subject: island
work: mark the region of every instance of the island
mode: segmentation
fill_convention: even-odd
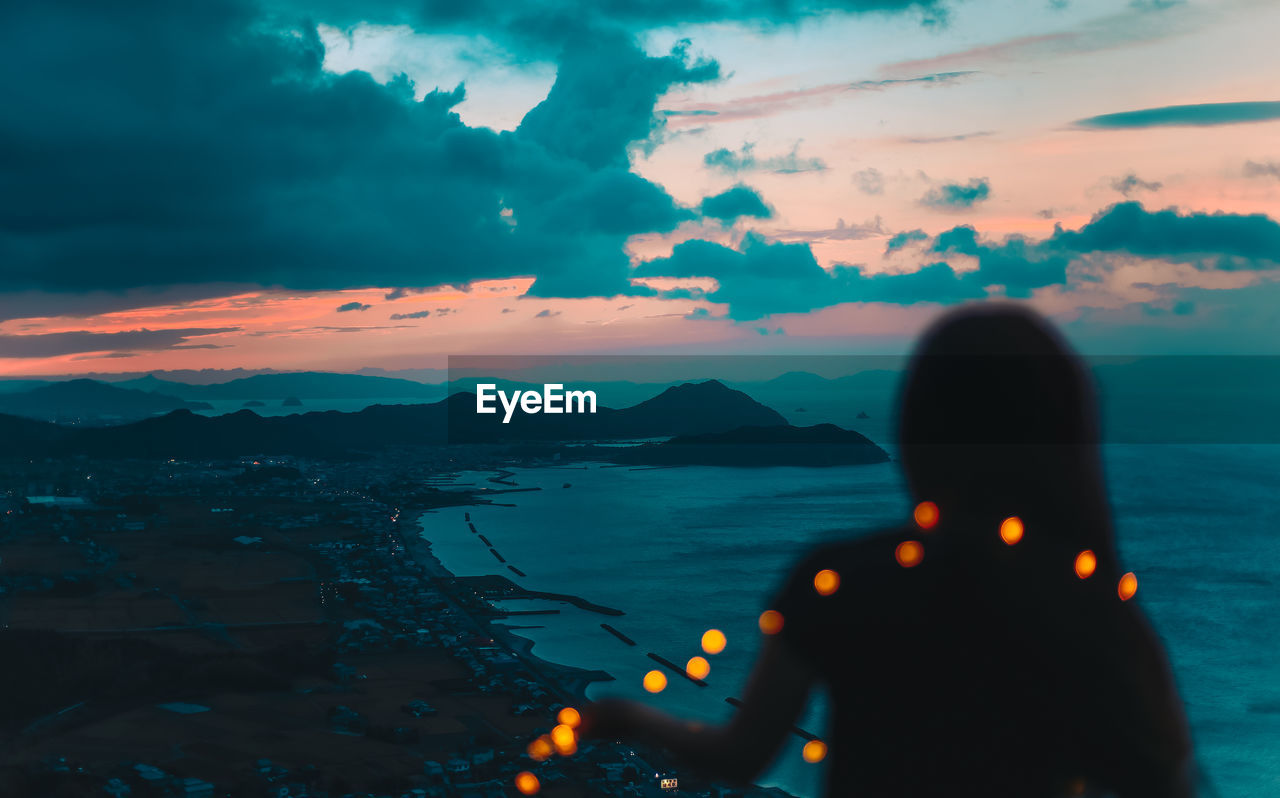
[[[824,466],[872,464],[889,462],[889,453],[859,433],[829,423],[804,427],[788,425],[739,427],[731,431],[677,436],[667,441],[624,448],[600,449],[599,453],[612,462],[645,465],[704,465],[746,467],[777,466]]]

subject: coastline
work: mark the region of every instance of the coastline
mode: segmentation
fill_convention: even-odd
[[[543,681],[545,687],[565,700],[566,705],[587,703],[586,691],[592,683],[614,681],[616,677],[600,669],[585,669],[544,659],[533,653],[534,641],[518,634],[501,621],[505,619],[500,615],[480,616],[467,611],[457,600],[456,589],[447,589],[446,593],[455,599],[454,603],[478,626],[484,629],[495,640],[499,642]],[[400,534],[405,549],[437,585],[453,587],[459,578],[447,569],[434,554],[431,542],[423,535],[422,519],[429,511],[422,511],[414,521],[419,531],[414,535]],[[584,603],[589,603],[579,597],[564,596],[557,600],[575,599]]]

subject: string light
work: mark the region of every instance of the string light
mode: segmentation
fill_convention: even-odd
[[[1095,572],[1097,564],[1097,557],[1093,551],[1087,549],[1082,551],[1077,555],[1074,566],[1075,573],[1081,579],[1087,579]]]
[[[667,685],[667,678],[661,671],[655,670],[651,670],[644,676],[643,683],[644,689],[651,693],[658,693],[665,689]]]
[[[540,790],[540,784],[538,778],[532,773],[528,771],[522,771],[515,776],[515,785],[518,791],[525,795],[535,795]]]
[[[828,750],[827,745],[820,740],[814,739],[805,744],[802,751],[802,756],[805,761],[809,763],[817,763],[825,759]]]
[[[715,655],[721,653],[725,648],[727,644],[727,640],[723,632],[717,629],[709,629],[702,635],[701,642],[701,646],[704,652],[708,654]]]
[[[923,547],[918,541],[908,540],[899,544],[895,550],[895,558],[900,565],[905,568],[909,568],[917,566],[923,560]]]
[[[705,679],[710,672],[710,664],[706,659],[700,656],[695,656],[688,660],[686,667],[686,672],[695,679]]]
[[[773,610],[767,610],[760,615],[758,622],[760,630],[767,635],[773,635],[778,633],[782,630],[784,623],[784,618],[780,612]]]
[[[581,715],[574,707],[564,707],[557,715],[557,722],[564,725],[572,729],[576,729],[581,724]]]
[[[527,748],[527,753],[530,758],[537,762],[541,762],[550,758],[554,752],[554,746],[549,735],[542,735],[531,742]]]
[[[1024,525],[1021,519],[1016,516],[1011,516],[1003,521],[1000,527],[999,533],[1001,538],[1006,544],[1011,546],[1016,544],[1022,539],[1024,532]]]
[[[915,523],[923,530],[928,530],[934,527],[938,523],[940,516],[939,508],[934,502],[928,501],[918,503],[913,512]]]
[[[815,589],[820,595],[829,596],[838,590],[840,583],[840,578],[837,572],[829,569],[822,569],[815,576],[813,582]]]
[[[1122,601],[1126,601],[1135,595],[1137,588],[1137,582],[1136,575],[1132,572],[1128,572],[1121,577],[1117,591],[1119,596]]]

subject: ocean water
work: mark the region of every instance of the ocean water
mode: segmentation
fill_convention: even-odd
[[[574,594],[627,613],[615,619],[548,602],[506,602],[509,609],[561,608],[560,615],[512,617],[507,622],[535,643],[534,653],[548,660],[609,671],[618,680],[591,685],[589,696],[619,695],[642,699],[684,717],[718,722],[733,713],[725,698],[740,695],[760,641],[755,620],[788,568],[806,547],[819,541],[861,534],[905,516],[909,509],[896,463],[859,467],[739,469],[700,467],[657,469],[604,467],[524,469],[511,477],[521,486],[543,489],[495,497],[510,505],[447,509],[422,515],[423,534],[445,566],[458,575],[501,573],[528,588]],[[1199,761],[1220,796],[1280,796],[1280,505],[1276,504],[1280,472],[1280,446],[1110,445],[1106,463],[1123,562],[1139,576],[1139,598],[1166,644],[1191,722]],[[709,627],[724,630],[730,644],[714,658],[705,689],[673,675],[663,693],[651,696],[640,687],[643,674],[656,666],[645,654],[652,651],[680,664],[699,651],[699,636]],[[793,737],[761,780],[806,798],[821,795],[821,766],[802,762],[799,738]],[[798,725],[822,735],[827,711],[822,696],[815,696]],[[522,579],[509,571],[466,526],[464,511],[505,558],[528,575]],[[493,486],[487,473],[460,474],[457,483]],[[599,627],[607,621],[639,644],[630,648]]]

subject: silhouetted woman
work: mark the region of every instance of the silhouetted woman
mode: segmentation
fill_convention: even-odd
[[[975,796],[990,798],[1112,794],[1121,797],[1179,798],[1193,794],[1191,748],[1185,719],[1162,647],[1132,597],[1135,582],[1118,561],[1099,457],[1097,405],[1088,373],[1064,341],[1041,317],[1017,305],[983,304],[948,313],[925,334],[906,373],[898,422],[900,454],[915,512],[904,525],[880,533],[819,547],[800,560],[770,605],[777,631],[766,639],[737,714],[726,726],[701,728],[632,702],[607,699],[587,709],[584,735],[632,739],[662,746],[706,776],[749,782],[771,762],[816,681],[828,686],[833,708],[826,779],[827,796]]]

